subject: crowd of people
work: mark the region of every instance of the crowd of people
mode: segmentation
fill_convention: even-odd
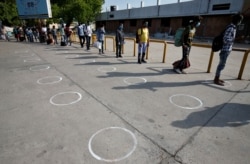
[[[17,41],[40,42],[42,43],[47,42],[47,44],[58,44],[58,36],[60,36],[60,42],[61,46],[72,45],[71,36],[74,30],[70,28],[70,24],[66,24],[66,26],[62,23],[58,29],[54,26],[50,29],[49,27],[43,26],[41,28],[33,27],[14,27],[13,33]],[[195,35],[196,30],[201,24],[202,17],[196,16],[190,20],[188,25],[185,28],[181,37],[182,49],[183,54],[181,59],[174,62],[173,67],[174,71],[179,74],[187,74],[184,70],[190,67],[189,57],[193,39]],[[227,59],[229,55],[232,50],[232,46],[234,42],[236,34],[236,26],[240,24],[244,17],[240,14],[237,14],[232,17],[232,22],[227,26],[223,35],[223,44],[222,48],[220,52],[220,60],[215,74],[214,83],[218,85],[224,85],[224,81],[220,79],[220,75],[225,66]],[[146,52],[149,45],[149,36],[148,22],[143,20],[142,26],[138,28],[136,32],[138,36],[138,55],[137,64],[147,63],[145,57]],[[90,44],[93,32],[93,31],[89,23],[79,23],[74,29],[79,38],[81,48],[83,48],[86,42],[86,50],[90,50]],[[121,52],[122,54],[123,43],[125,45],[123,27],[124,29],[122,22],[118,27],[116,31],[115,37],[116,49],[116,58],[122,57]],[[102,23],[96,30],[97,41],[98,43],[99,54],[104,54],[105,29]],[[6,30],[3,25],[1,28],[1,37],[9,40]]]

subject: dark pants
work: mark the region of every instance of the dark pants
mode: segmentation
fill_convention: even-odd
[[[99,41],[101,44],[101,49],[99,49],[99,53],[100,52],[104,53],[104,49],[103,44],[104,46],[104,41],[99,40]]]
[[[79,36],[80,43],[81,47],[83,47],[85,43],[85,36]]]
[[[121,44],[116,43],[116,56],[121,56],[122,46]]]
[[[86,36],[86,40],[87,44],[86,42],[87,50],[90,50],[90,46],[91,36]]]

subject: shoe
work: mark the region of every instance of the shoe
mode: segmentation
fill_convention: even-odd
[[[105,54],[103,51],[102,54]]]
[[[187,74],[187,72],[183,70],[181,71],[183,74]]]
[[[179,74],[181,74],[183,73],[179,70],[181,69],[176,68],[178,69],[174,69],[175,72]]]
[[[219,86],[224,86],[224,84],[219,80],[219,76],[215,76],[214,80],[214,84],[221,85]]]
[[[220,79],[219,78],[219,82],[224,83],[225,83],[225,81]]]
[[[119,55],[120,58],[122,58],[122,55]]]
[[[142,59],[142,63],[148,63],[143,59]]]

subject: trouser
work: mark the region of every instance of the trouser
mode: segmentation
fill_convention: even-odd
[[[219,55],[220,56],[220,60],[218,66],[217,65],[216,76],[219,77],[221,73],[221,72],[225,67],[227,59],[231,51],[221,51]]]
[[[85,36],[79,36],[80,43],[81,47],[83,47],[85,43]]]
[[[88,49],[89,51],[90,47],[91,36],[86,36],[86,41],[87,51]]]
[[[122,46],[121,44],[116,43],[116,56],[121,56]]]
[[[100,52],[104,53],[104,41],[102,40],[97,41],[101,43],[101,49],[99,49],[99,53]]]

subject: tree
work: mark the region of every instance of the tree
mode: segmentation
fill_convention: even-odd
[[[16,25],[20,23],[20,19],[18,18],[18,14],[17,12],[15,0],[0,0],[0,20],[2,20],[3,24],[8,25],[16,24],[14,25]]]

